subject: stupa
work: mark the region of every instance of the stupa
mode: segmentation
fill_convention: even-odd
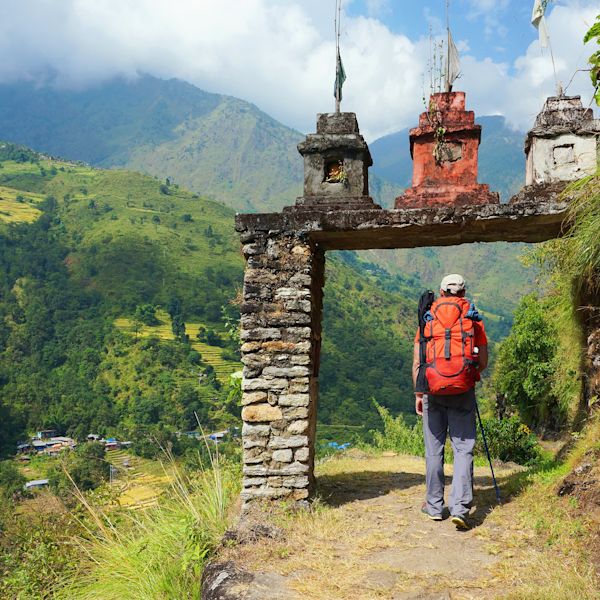
[[[410,129],[410,149],[413,160],[412,186],[396,199],[395,208],[417,208],[441,206],[456,206],[490,204],[499,204],[499,194],[491,192],[488,185],[478,183],[478,151],[481,138],[481,126],[475,123],[474,113],[465,109],[465,92],[446,91],[430,95],[429,110],[420,115],[418,127]]]

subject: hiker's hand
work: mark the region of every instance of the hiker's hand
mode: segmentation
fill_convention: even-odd
[[[416,394],[415,397],[415,410],[417,415],[422,416],[423,414],[423,394]]]

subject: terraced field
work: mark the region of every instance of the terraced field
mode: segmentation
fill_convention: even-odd
[[[157,461],[151,461],[130,454],[123,450],[112,450],[107,452],[107,459],[116,469],[113,485],[118,487],[120,494],[118,500],[120,506],[136,510],[155,505],[159,496],[172,480],[168,467]]]
[[[0,186],[0,220],[7,223],[32,222],[36,220],[42,212],[34,206],[40,202],[43,198],[41,194],[30,192],[24,193],[14,189]]]
[[[198,331],[205,324],[199,323],[186,323],[186,332],[190,339],[192,347],[200,353],[203,361],[214,367],[217,378],[223,383],[227,383],[234,372],[241,370],[241,363],[227,360],[222,357],[223,348],[207,344],[197,340]],[[137,328],[132,319],[123,317],[115,320],[115,326],[121,330],[134,336],[147,337],[155,337],[165,340],[173,340],[174,336],[172,330],[170,316],[163,310],[157,310],[156,315],[160,323],[155,326],[143,325]]]

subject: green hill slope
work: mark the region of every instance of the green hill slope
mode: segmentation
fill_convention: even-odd
[[[146,76],[131,82],[115,80],[89,90],[69,91],[34,87],[28,84],[0,85],[0,137],[30,144],[47,152],[104,166],[129,167],[164,179],[168,177],[205,197],[219,200],[240,211],[271,211],[293,203],[302,186],[302,164],[296,146],[303,136],[277,122],[251,104],[231,97],[210,94],[184,82],[175,80],[165,81]],[[435,265],[455,271],[463,269],[485,297],[492,298],[496,288],[504,290],[508,301],[491,308],[503,314],[510,314],[522,292],[528,288],[533,276],[521,268],[517,260],[520,249],[503,244],[490,251],[475,246],[467,250],[455,249],[399,252],[394,259],[387,253],[370,254],[368,260],[378,262],[393,273],[405,273],[422,280],[421,286],[431,285],[439,277]],[[510,130],[502,117],[479,117],[483,128],[480,152],[480,181],[486,181],[506,199],[520,184],[524,170],[521,133]],[[371,172],[371,193],[378,202],[388,207],[410,180],[412,165],[408,149],[408,131],[404,130],[371,143],[374,165]]]
[[[0,138],[27,145],[50,154],[87,162],[102,167],[123,167],[151,174],[164,179],[168,177],[207,198],[216,199],[240,211],[261,211],[276,210],[293,203],[302,190],[302,160],[295,147],[304,138],[302,134],[281,124],[250,103],[228,96],[208,93],[180,80],[163,81],[147,75],[133,81],[115,80],[84,91],[61,90],[24,83],[0,86]],[[397,192],[396,185],[379,180],[375,175],[373,183],[374,198],[393,197]]]
[[[7,207],[0,214],[0,375],[2,426],[9,432],[2,439],[0,451],[11,451],[14,440],[28,430],[49,427],[83,438],[91,431],[139,437],[150,431],[189,429],[197,426],[195,412],[205,427],[211,428],[236,419],[237,408],[228,404],[227,374],[241,367],[227,339],[221,316],[236,293],[242,271],[239,247],[231,232],[232,210],[146,176],[124,171],[102,171],[83,165],[50,159],[7,144],[0,144],[0,193]],[[183,334],[162,337],[157,330],[146,336],[138,335],[137,315],[142,307],[166,306],[172,318],[188,324],[190,337],[202,326],[221,333],[223,347],[211,353],[197,339],[185,340]],[[136,321],[136,332],[116,327],[119,317]],[[18,212],[23,206],[34,212],[33,217]]]
[[[197,412],[206,427],[221,426],[237,416],[227,385],[228,374],[239,368],[234,343],[228,340],[224,319],[237,319],[232,301],[241,287],[243,265],[231,209],[145,175],[122,170],[105,170],[48,158],[9,144],[0,144],[0,191],[7,208],[0,211],[0,267],[3,275],[0,308],[0,382],[4,404],[15,432],[49,426],[84,437],[90,430],[120,432],[130,436],[152,427],[193,428]],[[395,313],[412,314],[415,304],[404,281],[379,269],[367,274],[353,254],[329,257],[321,409],[321,419],[338,424],[377,422],[370,396],[397,410],[411,406],[404,325],[394,320]],[[144,323],[139,315],[148,307],[158,307],[155,323]],[[175,333],[175,320],[179,319],[186,330]],[[357,360],[363,362],[363,376],[357,377]],[[207,343],[207,330],[219,343]],[[206,332],[201,340],[195,335],[202,327]],[[347,340],[355,335],[358,341],[350,345]]]
[[[0,138],[24,144],[50,154],[87,162],[102,167],[127,167],[164,178],[169,177],[208,198],[217,199],[243,211],[280,206],[298,195],[302,178],[301,161],[295,147],[303,135],[280,124],[251,104],[231,97],[208,93],[180,80],[164,81],[145,75],[133,81],[115,80],[87,90],[69,91],[26,84],[0,85]]]

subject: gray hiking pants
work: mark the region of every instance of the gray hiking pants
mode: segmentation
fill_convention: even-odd
[[[474,390],[455,396],[424,396],[423,425],[426,459],[426,499],[428,512],[432,515],[441,515],[444,504],[444,450],[447,434],[449,432],[454,455],[454,472],[451,492],[448,505],[452,516],[465,516],[469,511],[473,498],[473,455],[476,433],[476,417],[475,394]]]

